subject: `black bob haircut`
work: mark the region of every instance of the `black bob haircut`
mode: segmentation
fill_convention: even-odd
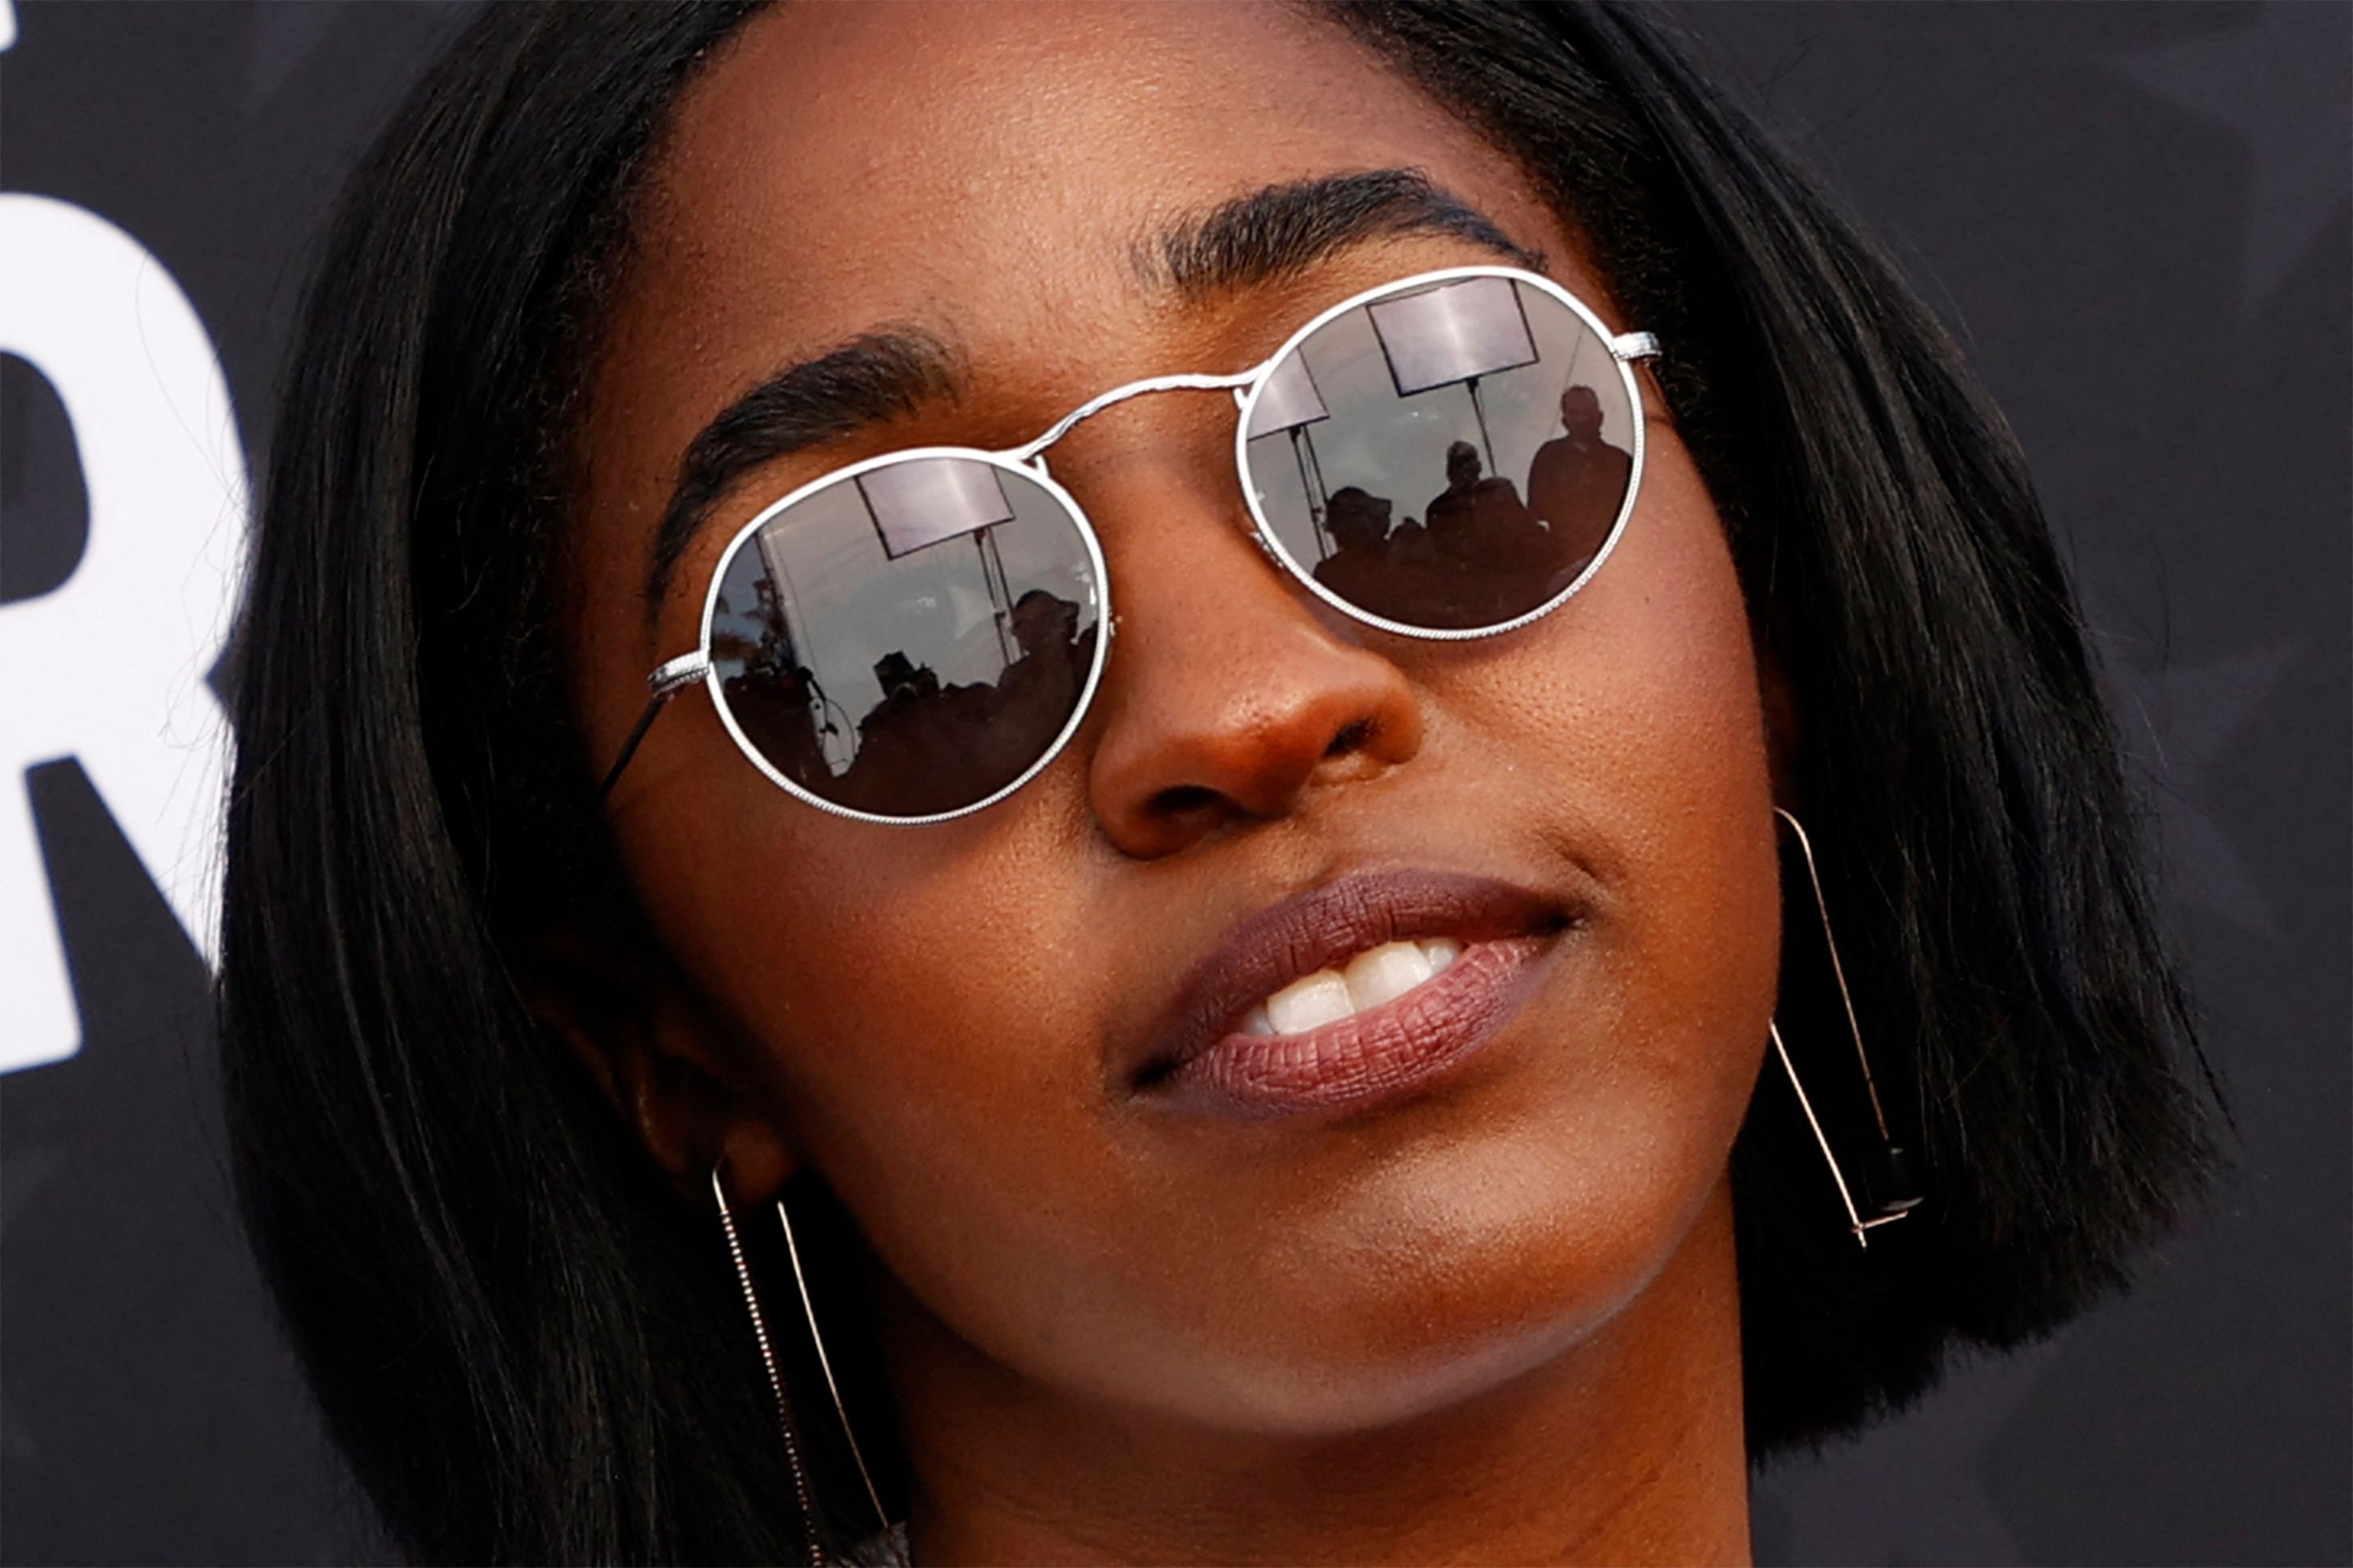
[[[237,664],[222,1034],[236,1174],[246,1223],[332,1433],[399,1547],[422,1561],[759,1561],[839,1548],[856,1522],[805,1518],[783,1476],[775,1414],[713,1215],[680,1196],[519,994],[517,945],[560,910],[628,927],[633,916],[569,712],[555,617],[578,395],[613,281],[627,268],[632,201],[679,93],[756,5],[489,6],[414,91],[349,185],[330,229],[281,395]],[[1961,1345],[2011,1346],[2076,1314],[2179,1219],[2208,1172],[2217,1107],[2141,871],[2140,837],[2071,592],[2012,438],[1894,270],[1747,119],[1692,72],[1654,17],[1628,7],[1378,0],[1328,16],[1530,173],[1592,253],[1627,316],[1662,334],[1665,400],[1725,518],[1749,605],[1788,680],[1805,729],[1795,774],[1883,1096],[1917,1151],[1927,1202],[1857,1249],[1786,1084],[1763,1079],[1733,1157],[1751,1456],[1812,1443],[1912,1400]],[[1810,1084],[1858,1080],[1823,964],[1792,941],[1780,1015]],[[858,1497],[818,1438],[818,1497]],[[1799,875],[1785,928],[1814,920]],[[855,1303],[830,1311],[855,1350]]]

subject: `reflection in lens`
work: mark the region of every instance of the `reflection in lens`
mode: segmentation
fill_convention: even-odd
[[[737,547],[722,573],[710,646],[728,713],[743,736],[776,771],[829,803],[882,816],[925,816],[973,806],[1010,784],[1050,750],[1075,711],[1095,663],[1101,597],[1094,567],[1080,527],[1050,492],[1017,471],[976,459],[924,456],[885,465],[825,487],[778,514]]]
[[[1268,524],[1289,555],[1336,597],[1386,620],[1430,630],[1471,630],[1501,624],[1542,607],[1575,582],[1608,541],[1630,482],[1634,410],[1609,348],[1575,311],[1546,292],[1506,277],[1457,279],[1351,309],[1320,327],[1274,368],[1252,408],[1246,447],[1250,484]]]

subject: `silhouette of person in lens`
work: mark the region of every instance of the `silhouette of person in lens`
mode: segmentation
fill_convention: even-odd
[[[980,726],[974,694],[987,688],[943,687],[934,668],[915,663],[904,651],[893,651],[876,662],[872,671],[883,695],[859,723],[859,749],[832,795],[857,809],[913,815],[967,803],[956,797],[963,782],[976,770],[973,752]]]
[[[1622,503],[1631,464],[1630,455],[1602,440],[1603,411],[1598,396],[1589,386],[1571,385],[1563,394],[1559,407],[1564,434],[1540,446],[1531,464],[1528,493],[1535,515],[1549,525],[1549,555],[1546,568],[1557,585],[1584,568],[1601,546]]]
[[[1392,503],[1352,484],[1332,493],[1327,502],[1324,525],[1335,546],[1334,552],[1314,567],[1314,579],[1348,602],[1379,614],[1395,616],[1398,583],[1388,546]]]
[[[1017,600],[1009,615],[1009,627],[1020,652],[997,683],[990,711],[992,754],[1011,759],[1015,774],[1050,746],[1076,705],[1092,653],[1093,629],[1080,634],[1080,606],[1045,589],[1032,588]]]
[[[857,809],[911,815],[949,810],[976,804],[1018,777],[1052,742],[1075,706],[1093,654],[1095,628],[1079,630],[1080,606],[1043,589],[1032,589],[1017,600],[1007,624],[1020,652],[994,683],[942,685],[935,671],[896,650],[875,662],[873,672],[883,696],[860,723],[858,752],[830,796]]]
[[[1455,625],[1472,625],[1515,615],[1541,601],[1530,577],[1542,577],[1535,564],[1544,550],[1543,531],[1508,479],[1483,475],[1479,449],[1465,440],[1450,444],[1446,457],[1448,485],[1426,508],[1426,535],[1441,601],[1432,610]]]

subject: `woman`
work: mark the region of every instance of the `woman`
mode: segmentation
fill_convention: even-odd
[[[2076,1313],[2180,1212],[2204,1164],[2204,1097],[2068,589],[2008,435],[1890,270],[1636,14],[1388,3],[1356,7],[493,7],[417,92],[346,196],[306,315],[275,443],[242,659],[224,990],[228,1079],[247,1217],[332,1426],[396,1539],[420,1558],[597,1560],[1744,1561],[1747,1460],[1852,1426],[1920,1393],[1956,1344],[2010,1345]],[[1418,530],[1373,608],[1319,582],[1323,501],[1351,483],[1411,509],[1458,440],[1519,496],[1575,386],[1612,400],[1628,474],[1609,535],[1565,586],[1474,528]],[[1432,312],[1502,335],[1440,371],[1406,369]]]

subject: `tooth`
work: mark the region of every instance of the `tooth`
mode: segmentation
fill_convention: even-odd
[[[1408,940],[1386,943],[1358,954],[1345,970],[1347,989],[1356,1010],[1371,1009],[1405,993],[1430,978],[1434,968],[1418,944]]]
[[[1262,1004],[1253,1007],[1244,1018],[1239,1029],[1240,1033],[1256,1035],[1267,1035],[1276,1033],[1266,1007]]]
[[[1461,954],[1464,945],[1453,938],[1441,938],[1425,940],[1419,944],[1421,954],[1428,961],[1433,975],[1443,971],[1451,966]]]
[[[1263,1005],[1276,1032],[1286,1034],[1302,1033],[1346,1017],[1355,1011],[1346,981],[1339,972],[1326,969],[1303,977],[1268,998]]]

